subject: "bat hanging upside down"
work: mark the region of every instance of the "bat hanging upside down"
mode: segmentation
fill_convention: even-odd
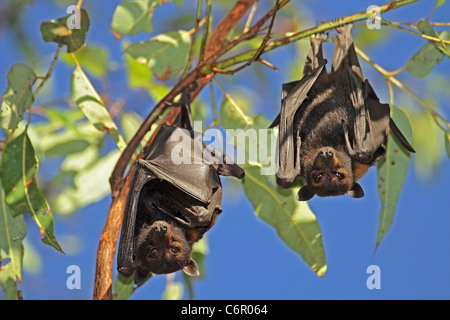
[[[390,129],[406,150],[415,152],[411,146],[390,117],[390,105],[380,103],[372,87],[362,74],[351,36],[352,24],[338,27],[334,40],[334,53],[331,73],[327,73],[324,65],[328,62],[323,58],[322,43],[327,38],[323,34],[311,39],[311,48],[307,56],[303,79],[283,84],[281,111],[271,126],[279,125],[279,164],[276,176],[278,185],[289,188],[297,176],[302,176],[304,183],[297,196],[298,201],[310,200],[314,195],[323,196],[335,196],[347,193],[352,197],[359,198],[364,196],[364,191],[357,181],[365,174],[369,167],[373,165],[385,154],[388,135]]]
[[[212,227],[221,211],[222,188],[219,175],[243,178],[245,172],[225,156],[202,142],[201,133],[193,132],[190,105],[190,90],[186,89],[182,94],[180,115],[173,126],[162,126],[151,145],[145,148],[145,156],[137,162],[131,183],[124,214],[118,251],[117,266],[119,273],[128,278],[133,275],[136,283],[143,281],[150,273],[161,274],[182,270],[190,276],[199,276],[198,264],[191,258],[192,246]],[[174,164],[172,156],[180,153],[180,144],[184,153],[189,154],[187,163]],[[196,152],[195,143],[199,144],[200,153]]]

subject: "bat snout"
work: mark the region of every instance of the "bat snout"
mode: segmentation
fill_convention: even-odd
[[[159,222],[155,223],[154,228],[153,226],[153,231],[159,234],[164,235],[168,229],[166,223],[162,222]]]
[[[318,153],[318,156],[328,159],[328,158],[332,158],[333,157],[333,153],[332,149],[326,148],[322,148],[324,149],[320,149]]]

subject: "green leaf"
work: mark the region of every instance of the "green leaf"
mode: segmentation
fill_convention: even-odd
[[[33,92],[32,92],[31,87],[37,78],[33,70],[28,66],[21,64],[13,65],[7,75],[8,81],[8,86],[5,92],[2,96],[3,101],[1,106],[0,115],[0,127],[5,129],[14,130],[22,119],[24,113],[32,104],[34,100]]]
[[[410,160],[410,155],[408,151],[404,149],[394,136],[391,131],[389,134],[387,148],[385,156],[377,163],[378,187],[378,191],[382,206],[379,218],[379,224],[377,240],[377,247],[383,236],[388,232],[395,214],[395,210],[398,198],[403,186],[404,180],[406,176]],[[412,135],[412,129],[409,120],[404,112],[400,109],[392,105],[392,117],[402,133],[409,142]]]
[[[301,255],[306,263],[320,276],[324,274],[326,270],[325,254],[322,242],[320,227],[315,216],[310,209],[307,202],[300,202],[296,200],[295,195],[298,191],[293,188],[289,189],[282,189],[270,182],[269,177],[260,174],[260,168],[257,167],[245,166],[245,176],[242,182],[245,193],[255,209],[255,214],[274,227],[282,240],[293,250]]]
[[[129,46],[124,52],[128,54],[139,63],[145,63],[155,76],[162,80],[166,80],[183,69],[187,61],[188,54],[190,49],[191,41],[190,32],[179,30],[158,35],[150,40],[145,42],[136,43]]]
[[[142,282],[138,283],[135,286],[134,281],[134,273],[131,277],[127,278],[119,274],[118,275],[115,282],[114,283],[114,292],[113,299],[116,300],[124,300],[131,296],[132,293],[141,286],[145,283],[152,277],[152,273],[149,273],[149,274]]]
[[[247,197],[255,209],[255,214],[274,227],[280,237],[291,249],[300,254],[306,263],[321,277],[326,271],[325,253],[322,242],[320,227],[315,216],[306,202],[300,202],[296,200],[297,188],[282,189],[276,185],[273,178],[275,167],[274,161],[275,157],[276,136],[272,130],[268,130],[271,121],[261,115],[250,117],[244,115],[247,119],[245,131],[234,131],[236,139],[231,142],[236,144],[239,149],[244,149],[247,154],[245,158],[247,165],[242,166],[242,159],[236,162],[244,168],[245,176],[242,180],[242,186]],[[235,114],[222,109],[226,107],[221,108],[221,120],[224,125],[233,126],[233,120],[229,116]],[[244,144],[241,139],[245,136],[249,144]],[[264,140],[263,133],[267,134]],[[227,148],[227,155],[230,155]],[[251,163],[256,166],[248,165]]]
[[[428,41],[417,53],[412,56],[406,65],[406,69],[409,73],[415,77],[426,77],[433,69],[435,65],[440,63],[444,58],[445,56],[442,45],[445,45],[440,42],[441,48],[433,41]],[[439,38],[445,40],[450,40],[450,32],[444,31],[439,34]]]
[[[436,0],[435,7],[438,7],[444,4],[446,0]]]
[[[134,35],[140,32],[145,32],[149,33],[153,31],[152,19],[155,6],[164,4],[168,0],[138,0],[136,1],[125,1],[117,6],[113,14],[111,27],[111,31],[114,35],[115,39],[121,39],[125,34]],[[180,7],[183,1],[184,0],[173,0]]]
[[[115,150],[107,155],[96,160],[91,164],[84,168],[80,168],[73,178],[74,185],[64,190],[54,199],[54,206],[55,210],[62,214],[69,214],[77,209],[100,200],[110,193],[109,178],[119,156],[119,151]]]
[[[100,47],[94,46],[89,45],[82,48],[76,52],[74,54],[80,65],[85,69],[97,77],[104,77],[108,68],[108,52],[104,49]],[[75,65],[73,58],[70,54],[65,54],[61,57],[65,62],[71,65]]]
[[[41,31],[44,42],[55,42],[61,45],[66,45],[68,54],[69,53],[73,52],[83,47],[85,43],[86,36],[90,26],[90,22],[88,14],[85,9],[81,9],[78,13],[61,18],[41,23]],[[81,18],[79,28],[75,27],[70,30],[67,25],[71,23],[79,14],[80,20]]]
[[[126,56],[125,59],[127,69],[128,83],[131,88],[143,88],[147,89],[150,95],[154,101],[160,101],[164,97],[165,97],[170,90],[168,86],[156,82],[152,77],[151,72],[145,63],[140,63],[135,60],[129,56]]]
[[[229,100],[225,98],[222,103],[220,107],[220,111],[219,112],[222,125],[226,129],[234,129],[245,128],[247,125],[246,121],[240,112],[240,110],[235,108]],[[237,98],[236,100],[238,106],[245,106],[249,105],[247,101],[243,99]],[[248,113],[245,110],[244,113]]]
[[[38,166],[37,158],[36,158],[33,147],[29,139],[26,130],[8,143],[4,149],[0,169],[0,175],[6,196],[6,200],[13,215],[16,216],[27,212],[33,217],[39,228],[42,237],[42,241],[62,252],[62,250],[55,238],[53,231],[53,218],[46,200],[37,185],[35,176]]]
[[[420,30],[422,34],[436,38],[442,39],[440,35],[435,31],[434,30],[430,22],[423,19],[419,21],[418,26],[419,32]],[[450,47],[446,44],[442,42],[440,42],[432,41],[433,45],[443,53],[448,56],[450,56]]]
[[[182,296],[183,290],[183,286],[181,283],[177,282],[171,282],[169,283],[168,283],[163,294],[163,299],[166,300],[180,300]]]
[[[435,120],[429,111],[424,110],[417,112],[409,112],[409,116],[414,124],[414,129],[412,139],[414,142],[414,147],[416,151],[415,158],[415,170],[418,176],[424,179],[433,179],[435,172],[435,170],[440,162],[441,162],[444,151],[442,147],[442,131],[436,124]]]
[[[5,298],[9,300],[13,300],[17,299],[17,281],[21,282],[22,276],[22,263],[24,250],[23,247],[23,240],[26,234],[26,226],[23,215],[13,217],[10,211],[8,204],[6,203],[5,196],[2,186],[0,182],[0,267],[0,282],[3,288],[5,294]]]
[[[139,63],[135,60],[129,56],[125,56],[125,61],[128,80],[128,84],[130,88],[144,88],[149,89],[151,85],[151,73],[147,66],[143,63]]]
[[[131,296],[135,289],[134,286],[134,276],[132,276],[128,278],[126,278],[120,274],[118,274],[118,275],[115,282],[114,283],[114,292],[113,299],[116,300],[125,300]]]
[[[153,8],[157,5],[156,1],[141,0],[137,1],[125,1],[117,6],[113,14],[111,27],[111,31],[116,39],[119,39],[127,34],[134,35],[140,32],[151,32],[153,29],[152,20],[153,12]]]
[[[80,68],[76,68],[72,76],[71,86],[72,96],[74,101],[81,109],[91,123],[100,131],[105,131],[112,136],[119,150],[122,150],[127,146],[123,138],[118,131],[117,127],[111,117],[102,100],[83,71]]]
[[[206,235],[205,234],[198,242],[194,243],[191,254],[192,259],[197,263],[200,274],[200,277],[204,278],[206,270],[205,265],[205,258],[209,251],[207,239]]]
[[[28,125],[28,134],[30,138],[34,143],[35,152],[41,159],[47,157],[66,157],[61,166],[62,171],[65,166],[69,158],[76,157],[76,165],[69,170],[79,171],[90,158],[88,155],[91,152],[84,152],[88,149],[93,148],[98,151],[104,139],[104,134],[96,129],[85,117],[82,111],[78,108],[66,110],[54,110],[46,108],[43,113],[48,117],[49,121]],[[98,152],[94,155],[94,159],[98,159]],[[77,156],[82,154],[82,157]]]
[[[445,148],[448,158],[450,158],[450,129],[448,130],[447,131],[444,136],[444,142]]]

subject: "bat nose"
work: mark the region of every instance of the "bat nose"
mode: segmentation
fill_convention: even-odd
[[[332,157],[333,155],[333,154],[332,150],[328,149],[321,149],[319,152],[319,156],[326,157],[324,158]]]
[[[154,227],[154,231],[159,233],[160,232],[164,234],[167,230],[167,226],[163,223],[157,223]]]

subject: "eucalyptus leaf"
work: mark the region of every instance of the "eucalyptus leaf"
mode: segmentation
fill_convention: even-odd
[[[416,77],[424,77],[428,76],[433,69],[435,65],[440,63],[444,59],[445,55],[443,51],[433,41],[428,41],[419,51],[412,56],[406,65],[405,69],[412,75]],[[439,38],[445,40],[450,40],[450,32],[444,31],[439,34]]]
[[[109,58],[106,49],[96,46],[89,45],[82,48],[76,52],[72,54],[74,54],[79,64],[85,69],[93,75],[97,77],[104,77],[108,69],[108,64]],[[63,54],[62,58],[65,62],[71,65],[75,65],[72,55],[68,54]]]
[[[147,64],[148,67],[156,77],[162,80],[166,80],[183,69],[187,61],[191,43],[190,32],[179,30],[160,34],[148,41],[136,43],[129,46],[125,51],[125,52],[138,62]]]
[[[429,21],[423,19],[418,22],[418,28],[421,33],[425,35],[440,39],[442,39],[440,35],[433,29],[433,27]],[[434,45],[443,53],[448,56],[450,56],[450,47],[446,44],[442,42],[432,41],[433,45]]]
[[[7,300],[12,300],[17,299],[17,281],[20,282],[22,278],[22,264],[24,251],[23,244],[23,240],[26,234],[26,226],[23,215],[13,217],[6,201],[2,185],[0,184],[0,266],[0,281]]]
[[[411,111],[408,113],[414,126],[412,138],[416,152],[415,157],[415,171],[418,176],[423,179],[433,179],[434,175],[437,173],[436,170],[439,164],[442,160],[443,153],[444,151],[442,147],[442,131],[436,124],[435,120],[431,114],[431,113],[425,110],[415,111],[417,112]],[[432,104],[431,99],[428,103]]]
[[[305,262],[321,277],[326,271],[326,263],[320,228],[315,216],[310,209],[307,202],[301,202],[297,201],[295,196],[298,190],[293,189],[283,189],[270,183],[268,176],[264,176],[260,174],[260,168],[257,167],[245,166],[245,176],[242,183],[244,191],[250,201],[255,209],[255,214],[274,227],[280,237],[291,249],[300,254]]]
[[[53,233],[53,218],[46,200],[38,187],[35,175],[38,167],[38,163],[33,148],[26,131],[25,131],[7,144],[4,150],[0,167],[0,176],[6,196],[6,200],[13,215],[16,216],[27,212],[32,216],[39,228],[43,242],[63,252]]]
[[[25,111],[30,108],[34,100],[33,93],[31,87],[37,78],[37,76],[31,68],[22,64],[18,64],[13,66],[12,66],[7,76],[8,80],[8,86],[5,92],[2,96],[3,101],[1,105],[0,116],[0,127],[9,130],[14,130],[22,119]]]
[[[448,158],[450,158],[450,129],[448,130],[447,130],[444,136],[444,142],[445,148],[447,155]]]
[[[111,31],[116,39],[119,39],[127,34],[134,35],[140,32],[151,32],[153,29],[152,21],[153,7],[157,5],[157,1],[140,0],[138,1],[125,1],[118,5],[114,12],[111,27]]]
[[[89,15],[85,9],[77,10],[73,14],[57,19],[41,23],[41,31],[44,42],[55,42],[61,45],[66,45],[68,53],[74,52],[83,47],[85,43],[86,36],[90,26]],[[69,28],[71,22],[75,22],[76,23]]]
[[[117,127],[114,122],[100,97],[86,75],[81,69],[77,67],[72,75],[71,88],[73,100],[81,109],[92,124],[100,131],[105,131],[112,136],[119,150],[122,150],[127,146],[123,138],[118,131]]]
[[[125,300],[131,296],[135,289],[134,288],[134,277],[132,276],[128,278],[125,277],[120,274],[118,274],[118,275],[115,282],[114,283],[114,294],[113,299],[116,300]]]
[[[410,160],[410,155],[408,151],[404,149],[394,136],[390,131],[388,138],[387,148],[385,156],[377,163],[378,189],[379,196],[382,204],[382,209],[379,216],[379,224],[377,240],[377,247],[382,238],[388,231],[394,218],[395,210],[399,195],[402,189],[407,172]],[[400,130],[408,141],[412,136],[412,129],[407,116],[402,110],[393,105],[391,106],[392,116]]]
[[[119,152],[115,150],[105,156],[97,159],[93,163],[86,167],[80,169],[73,178],[74,185],[62,191],[54,200],[54,206],[55,210],[62,214],[68,214],[82,207],[100,200],[110,193],[109,178],[119,156]]]
[[[180,300],[182,296],[183,290],[183,286],[181,283],[177,282],[171,282],[169,283],[168,283],[163,294],[163,299],[166,300]]]
[[[236,138],[233,142],[238,148],[246,150],[246,164],[242,166],[242,159],[236,162],[245,169],[245,176],[242,180],[242,186],[247,197],[255,209],[255,214],[275,228],[280,238],[293,250],[298,253],[309,266],[321,277],[327,270],[325,254],[322,242],[320,227],[315,216],[306,202],[300,202],[296,200],[297,189],[280,189],[272,179],[275,172],[275,155],[276,137],[274,130],[267,129],[272,122],[260,114],[251,118],[245,115],[248,121],[240,122],[240,126],[245,124],[245,131],[240,128],[231,130]],[[221,121],[225,125],[235,128],[233,122],[239,119],[227,104],[223,104],[221,110]],[[248,149],[242,141],[244,135],[248,141]],[[272,166],[267,167],[268,163]]]
[[[124,1],[117,6],[113,14],[111,27],[111,31],[116,39],[120,39],[125,35],[135,35],[141,32],[145,32],[149,33],[153,31],[152,19],[154,10],[156,6],[169,2],[166,0],[138,0],[136,1]],[[180,7],[183,1],[184,0],[173,0]]]

